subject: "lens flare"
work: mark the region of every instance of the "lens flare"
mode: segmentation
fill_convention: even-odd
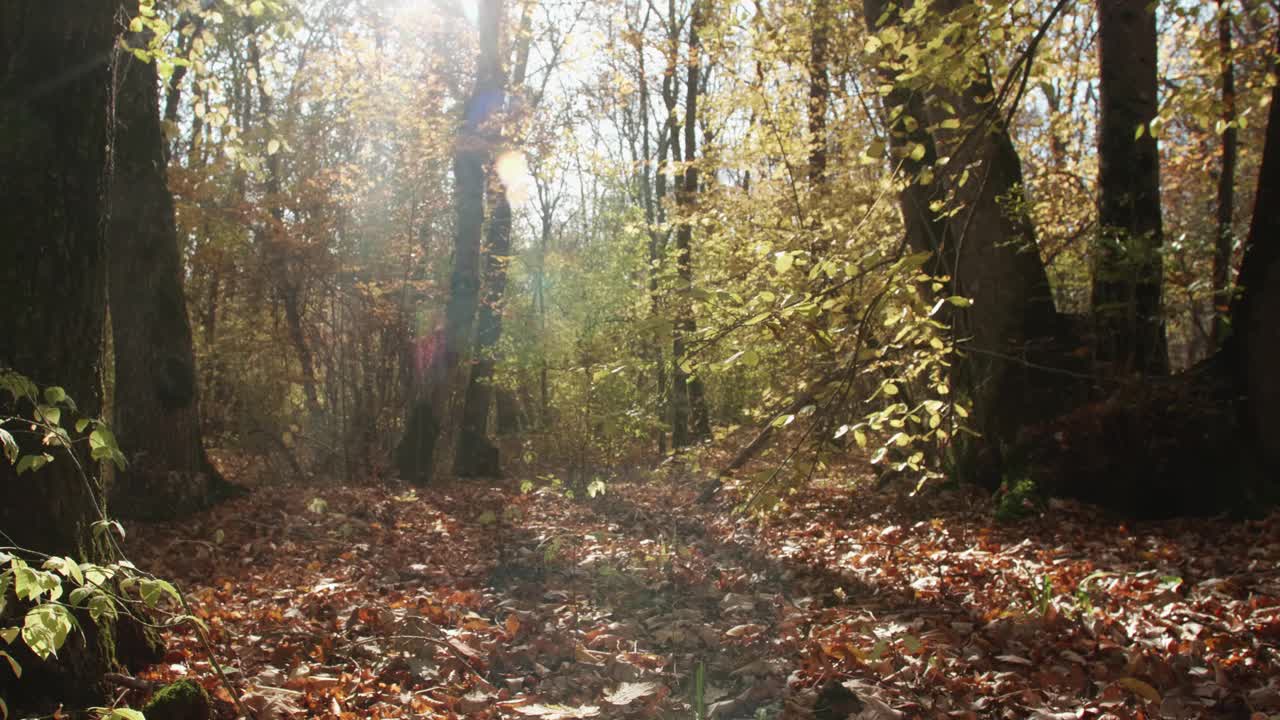
[[[528,200],[532,183],[526,156],[520,151],[507,151],[500,154],[495,162],[495,171],[504,188],[507,195],[507,199],[511,206],[517,207],[523,204]]]

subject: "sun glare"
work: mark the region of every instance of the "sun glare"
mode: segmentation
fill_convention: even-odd
[[[512,207],[518,207],[522,205],[529,199],[532,181],[526,156],[520,151],[508,151],[499,155],[495,162],[495,170],[499,179],[503,183],[508,201]]]

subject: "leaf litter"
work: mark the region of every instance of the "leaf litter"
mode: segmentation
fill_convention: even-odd
[[[763,519],[731,513],[734,487],[720,506],[698,505],[694,484],[656,477],[645,482],[612,482],[605,497],[575,503],[545,489],[521,495],[514,480],[499,487],[461,482],[415,490],[385,485],[346,487],[271,485],[180,523],[142,525],[130,533],[130,552],[140,566],[182,585],[243,705],[259,719],[296,718],[720,718],[1266,718],[1280,715],[1280,516],[1253,521],[1191,520],[1126,525],[1073,503],[1055,502],[1047,514],[1009,526],[994,525],[987,501],[966,491],[929,492],[914,498],[820,484],[793,495],[786,509]],[[192,627],[169,629],[166,661],[139,675],[153,684],[191,677],[209,689],[223,718],[237,712]]]

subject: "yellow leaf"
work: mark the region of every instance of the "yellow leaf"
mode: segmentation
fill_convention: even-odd
[[[1131,677],[1125,677],[1118,681],[1119,685],[1150,702],[1158,704],[1162,702],[1161,694],[1152,686],[1141,680]]]

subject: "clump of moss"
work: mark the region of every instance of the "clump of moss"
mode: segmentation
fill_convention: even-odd
[[[998,522],[1005,523],[1013,522],[1026,517],[1038,514],[1044,510],[1045,502],[1039,487],[1034,480],[1025,477],[1012,482],[1006,479],[996,505],[995,516]]]
[[[158,690],[144,707],[143,712],[148,720],[209,720],[212,716],[212,703],[206,691],[196,682],[189,680],[182,680],[170,684]]]

